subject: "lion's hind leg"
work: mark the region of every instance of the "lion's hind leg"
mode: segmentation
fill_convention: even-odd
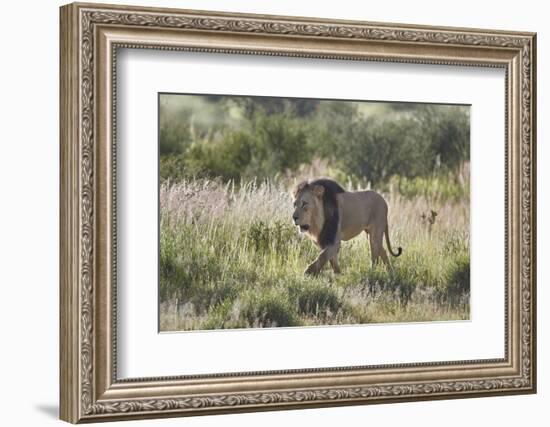
[[[340,270],[339,263],[336,255],[335,257],[331,258],[330,261],[331,266],[335,274],[340,274],[341,272],[341,268]]]
[[[390,266],[388,256],[383,246],[383,237],[384,229],[380,229],[376,228],[367,233],[369,238],[369,242],[371,253],[371,259],[373,268],[377,263],[381,257],[383,263],[388,267]]]
[[[387,268],[390,268],[390,265],[389,258],[385,249],[384,249],[382,245],[381,248],[380,256],[382,259],[382,260]]]

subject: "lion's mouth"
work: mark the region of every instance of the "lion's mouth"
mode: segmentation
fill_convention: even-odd
[[[309,225],[305,224],[304,225],[300,225],[299,228],[301,232],[307,232],[309,229]]]

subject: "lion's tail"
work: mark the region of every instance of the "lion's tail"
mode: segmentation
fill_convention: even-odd
[[[402,248],[400,247],[397,248],[397,253],[394,253],[391,247],[389,236],[389,228],[387,223],[386,225],[385,232],[386,240],[386,244],[389,251],[394,257],[396,257],[400,256],[402,252]]]

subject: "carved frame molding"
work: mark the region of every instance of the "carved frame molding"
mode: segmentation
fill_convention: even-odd
[[[74,422],[321,406],[534,392],[536,381],[535,253],[536,201],[535,170],[535,34],[327,20],[84,4],[73,4],[61,7],[61,266],[61,419]],[[119,381],[116,377],[116,286],[104,278],[116,277],[116,234],[113,230],[116,219],[114,174],[116,160],[113,148],[116,125],[116,50],[120,47],[295,56],[320,58],[503,67],[507,73],[507,200],[507,259],[506,356],[504,360],[474,361],[376,367],[361,367],[218,375],[201,378],[159,378]],[[192,388],[198,383],[207,384],[212,391],[198,393]],[[271,385],[258,385],[271,375],[274,379]],[[300,386],[283,386],[290,378]]]

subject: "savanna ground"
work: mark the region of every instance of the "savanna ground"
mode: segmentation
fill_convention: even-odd
[[[221,97],[175,97],[161,104],[160,262],[160,327],[162,331],[449,320],[470,318],[469,197],[469,119],[465,107],[443,109],[376,105],[371,109],[351,103],[337,102],[300,105],[294,100],[272,108],[273,100],[243,98],[236,101]],[[390,235],[393,247],[403,246],[403,255],[390,259],[393,268],[371,267],[368,240],[364,234],[342,244],[339,258],[343,274],[335,275],[328,267],[317,277],[304,276],[304,269],[319,254],[316,246],[293,226],[291,188],[300,180],[324,175],[337,179],[348,191],[370,187],[382,193],[388,203]],[[334,140],[345,140],[348,144],[332,145]]]

